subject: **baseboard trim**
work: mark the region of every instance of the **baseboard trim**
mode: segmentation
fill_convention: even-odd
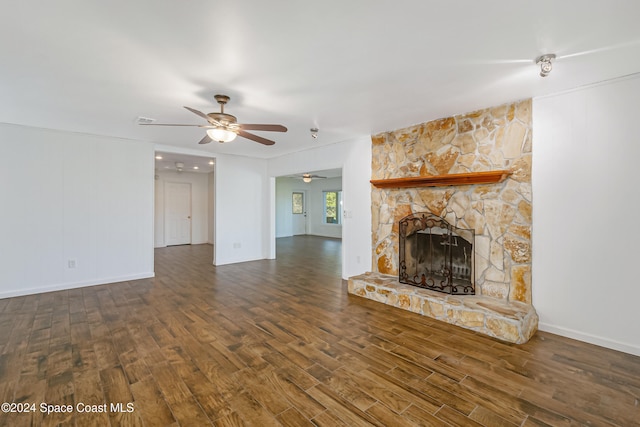
[[[617,341],[586,333],[566,328],[548,324],[540,321],[537,328],[542,331],[551,333],[565,337],[574,339],[614,350],[638,356],[640,356],[640,346]]]
[[[22,289],[17,289],[8,291],[0,292],[0,299],[29,295],[58,291],[74,289],[85,287],[101,285],[121,282],[135,280],[151,278],[155,277],[155,272],[148,272],[132,275],[122,276],[98,279],[86,281],[51,285],[42,287],[37,287]]]
[[[306,234],[309,236],[321,237],[333,239],[342,240],[342,236],[332,236],[320,234],[310,233]]]
[[[262,260],[268,259],[266,255],[264,256],[255,258],[241,259],[225,259],[221,261],[217,262],[216,262],[212,265],[219,266],[248,262]]]

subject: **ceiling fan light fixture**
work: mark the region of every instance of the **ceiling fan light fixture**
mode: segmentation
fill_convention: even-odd
[[[222,128],[213,128],[206,131],[208,136],[213,140],[223,143],[233,141],[236,137],[238,133]]]
[[[552,64],[551,60],[556,58],[556,54],[546,54],[541,56],[536,59],[536,64],[540,65],[541,70],[540,71],[540,76],[545,77],[549,75],[552,70]]]
[[[309,176],[304,176],[303,178],[303,182],[308,183],[310,183],[312,180],[313,179]]]
[[[232,141],[238,136],[242,137],[267,146],[274,145],[275,141],[263,137],[247,131],[261,131],[286,132],[287,128],[283,125],[271,124],[243,124],[237,123],[236,117],[224,112],[224,105],[231,99],[225,95],[215,95],[215,99],[220,105],[220,112],[206,114],[193,108],[186,106],[184,108],[207,121],[207,125],[191,124],[149,123],[138,123],[142,125],[173,126],[188,126],[204,128],[208,129],[205,135],[197,144],[207,144],[214,140],[223,143]]]

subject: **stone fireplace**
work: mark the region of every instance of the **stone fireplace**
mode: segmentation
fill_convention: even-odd
[[[531,222],[532,203],[531,182],[531,100],[525,100],[451,117],[372,136],[372,181],[393,181],[397,178],[446,177],[500,170],[508,171],[508,177],[497,182],[434,186],[372,187],[372,271],[349,279],[350,293],[451,323],[510,342],[525,343],[537,329],[537,315],[531,303]],[[462,244],[461,234],[473,234],[472,247],[459,247],[462,251],[446,253],[457,261],[448,268],[455,268],[458,282],[466,274],[466,282],[472,283],[475,295],[465,291],[458,295],[446,295],[422,285],[422,273],[409,275],[408,268],[416,269],[415,261],[409,266],[400,256],[407,251],[407,236],[401,237],[402,221],[422,217],[438,218],[453,230],[470,230],[446,237],[458,237],[458,245]],[[409,251],[418,251],[418,245],[428,243],[427,233],[417,232],[410,235]],[[436,267],[426,269],[438,274],[432,274],[433,284],[447,267]],[[418,283],[418,287],[401,282],[403,275]],[[442,238],[443,226],[429,238]],[[469,266],[464,265],[465,249],[470,262]],[[424,273],[424,284],[430,283],[429,274]]]

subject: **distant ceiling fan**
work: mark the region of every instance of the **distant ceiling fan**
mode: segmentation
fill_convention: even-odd
[[[269,131],[276,132],[286,132],[287,128],[285,126],[273,124],[243,124],[237,123],[236,117],[224,112],[224,105],[231,99],[225,95],[215,95],[215,99],[220,105],[220,113],[216,112],[205,114],[195,109],[185,106],[184,108],[201,117],[207,120],[208,124],[204,125],[180,124],[150,123],[138,123],[142,125],[171,126],[185,126],[198,127],[207,129],[207,133],[198,144],[206,144],[212,141],[217,141],[221,143],[233,141],[237,135],[265,145],[272,145],[276,142],[248,132],[247,130]]]
[[[317,175],[308,173],[305,173],[300,176],[295,176],[294,178],[302,179],[305,183],[309,183],[310,182],[314,179],[326,179],[327,177]]]

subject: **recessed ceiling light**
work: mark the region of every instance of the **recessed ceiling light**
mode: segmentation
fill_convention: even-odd
[[[210,160],[208,164],[210,165],[214,165],[214,161],[212,160]]]
[[[194,166],[194,167],[192,168],[196,170],[200,168],[198,166]]]
[[[155,159],[160,160],[164,159],[163,158],[161,155],[157,155],[156,154]]]

